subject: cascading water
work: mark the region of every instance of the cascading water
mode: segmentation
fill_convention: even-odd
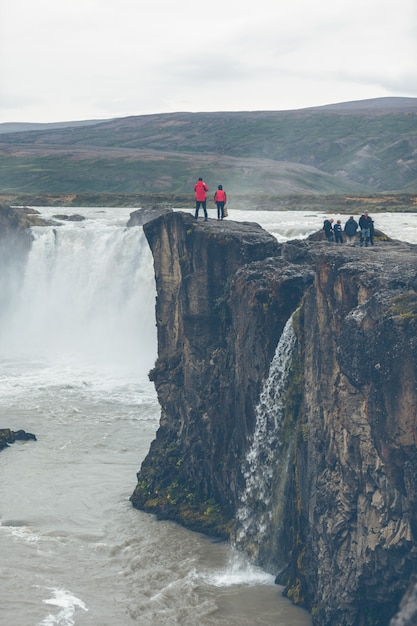
[[[32,231],[34,238],[20,292],[13,297],[13,306],[8,307],[1,318],[0,351],[3,356],[9,354],[64,362],[73,359],[90,364],[108,364],[124,368],[132,366],[139,372],[152,365],[156,342],[156,332],[154,320],[154,306],[155,290],[152,272],[152,256],[141,228],[126,228],[94,220],[86,220],[85,224],[67,224],[55,227],[38,227]]]
[[[271,540],[276,536],[281,514],[280,505],[287,475],[287,468],[282,465],[283,450],[287,448],[288,441],[283,442],[283,430],[285,414],[284,398],[296,344],[296,338],[291,317],[287,322],[276,349],[256,410],[256,422],[252,442],[244,463],[243,472],[245,480],[245,487],[241,495],[241,504],[237,512],[235,531],[235,544],[246,551],[254,562],[262,561],[263,567],[268,565],[266,554],[271,555]],[[284,453],[285,465],[288,466],[288,456]]]
[[[281,626],[305,626],[311,623],[308,616],[281,597],[272,576],[248,563],[242,553],[169,522],[162,522],[133,508],[128,500],[135,486],[136,474],[158,427],[160,412],[154,388],[146,376],[156,357],[155,288],[151,253],[141,228],[126,228],[128,209],[80,209],[86,220],[33,229],[34,240],[26,265],[17,266],[10,254],[0,268],[0,283],[8,294],[0,299],[0,426],[35,433],[38,441],[18,442],[0,453],[0,583],[1,623],[17,626],[146,626],[164,624],[195,626],[258,624]],[[42,208],[42,217],[53,218],[54,209]]]
[[[158,427],[160,411],[152,384],[145,378],[156,357],[154,310],[155,293],[152,257],[140,227],[126,229],[129,209],[81,209],[87,220],[34,230],[34,241],[24,273],[9,249],[0,255],[0,426],[36,433],[38,442],[17,442],[0,454],[0,623],[16,626],[147,626],[175,624],[194,626],[261,624],[268,626],[311,626],[310,617],[283,598],[271,575],[249,565],[240,552],[169,522],[162,522],[133,508],[128,500],[135,486],[136,474]],[[253,444],[245,466],[247,484],[238,516],[237,547],[253,552],[255,561],[266,548],[270,527],[276,532],[286,513],[275,508],[268,512],[268,500],[276,502],[285,485],[285,456],[280,466],[274,453],[282,444],[282,400],[296,344],[290,327],[283,333],[259,407]],[[235,212],[232,218],[245,221],[254,219],[283,241],[294,236],[294,228],[315,232],[326,215],[313,212]],[[378,226],[391,236],[417,243],[417,228],[409,214],[378,215]],[[42,208],[42,217],[51,218],[56,209]],[[288,432],[284,449],[291,449]],[[270,569],[276,573],[278,558]]]

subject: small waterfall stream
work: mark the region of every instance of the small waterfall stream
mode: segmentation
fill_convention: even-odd
[[[287,469],[289,458],[285,451],[283,432],[285,413],[284,398],[296,343],[296,338],[291,317],[287,322],[282,334],[270,367],[269,375],[264,384],[256,411],[256,423],[252,443],[245,460],[243,469],[246,485],[241,495],[241,507],[237,510],[235,532],[235,543],[237,547],[245,550],[254,562],[262,560],[262,553],[270,551],[265,544],[267,540],[270,548],[271,539],[276,533],[277,523],[281,516],[281,503],[287,477]]]

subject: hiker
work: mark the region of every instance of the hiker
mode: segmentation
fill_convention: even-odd
[[[374,221],[371,217],[370,232],[370,245],[373,246],[374,244]]]
[[[339,218],[333,228],[335,240],[335,243],[339,243],[343,244],[343,235],[342,230],[341,221]]]
[[[195,215],[195,219],[197,220],[200,206],[202,206],[204,213],[204,217],[205,215],[204,221],[207,221],[208,219],[206,204],[206,193],[209,189],[208,187],[201,177],[200,177],[194,187],[196,203]]]
[[[216,191],[214,195],[214,202],[217,206],[217,217],[218,221],[219,219],[223,220],[224,218],[224,209],[227,199],[227,197],[226,193],[223,189],[222,185],[218,185],[218,189]]]
[[[365,242],[365,247],[368,247],[370,241],[371,233],[371,227],[373,226],[372,221],[367,210],[366,209],[359,219],[359,226],[361,230],[360,233],[360,247],[364,247],[363,246]]]
[[[344,231],[346,236],[348,240],[348,243],[353,245],[353,242],[356,236],[356,233],[359,227],[357,221],[352,217],[354,216],[350,216],[348,220],[346,222],[344,227]]]
[[[332,225],[334,221],[333,218],[329,218],[331,219],[325,219],[323,225],[323,229],[325,233],[328,243],[332,243],[333,241],[333,227]]]

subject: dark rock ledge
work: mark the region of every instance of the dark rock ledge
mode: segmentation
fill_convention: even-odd
[[[10,429],[4,428],[0,430],[0,451],[8,447],[12,443],[16,441],[26,441],[31,440],[36,441],[36,436],[23,430],[13,431]]]

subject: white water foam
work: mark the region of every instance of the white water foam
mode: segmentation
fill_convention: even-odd
[[[82,364],[101,367],[105,373],[109,363],[113,371],[117,366],[125,373],[127,368],[145,372],[153,362],[156,350],[156,332],[154,318],[155,289],[152,268],[152,257],[142,229],[98,224],[94,221],[82,228],[69,225],[34,229],[34,240],[29,256],[21,291],[11,311],[3,314],[2,327],[8,330],[0,338],[0,351],[3,355],[68,365],[76,364],[78,370]]]
[[[269,585],[274,584],[276,578],[256,566],[252,565],[244,554],[233,550],[230,560],[226,568],[212,572],[204,572],[198,576],[207,583],[216,587],[227,587],[237,585],[251,586],[254,585]]]
[[[269,232],[275,236],[280,243],[294,239],[304,239],[313,233],[322,229],[324,219],[329,218],[329,213],[310,211],[253,211],[233,210],[230,219],[241,221],[249,221],[256,222]],[[383,232],[392,238],[411,243],[417,243],[417,213],[395,213],[385,212],[371,215],[374,220],[375,228]],[[349,216],[345,214],[336,213],[331,215],[335,220],[340,219],[343,227]],[[356,221],[361,214],[354,214]]]
[[[75,623],[75,616],[77,609],[88,611],[88,609],[82,600],[73,595],[70,591],[58,588],[50,589],[53,593],[53,597],[42,601],[46,604],[55,606],[61,609],[55,614],[49,613],[37,626],[73,626]]]

